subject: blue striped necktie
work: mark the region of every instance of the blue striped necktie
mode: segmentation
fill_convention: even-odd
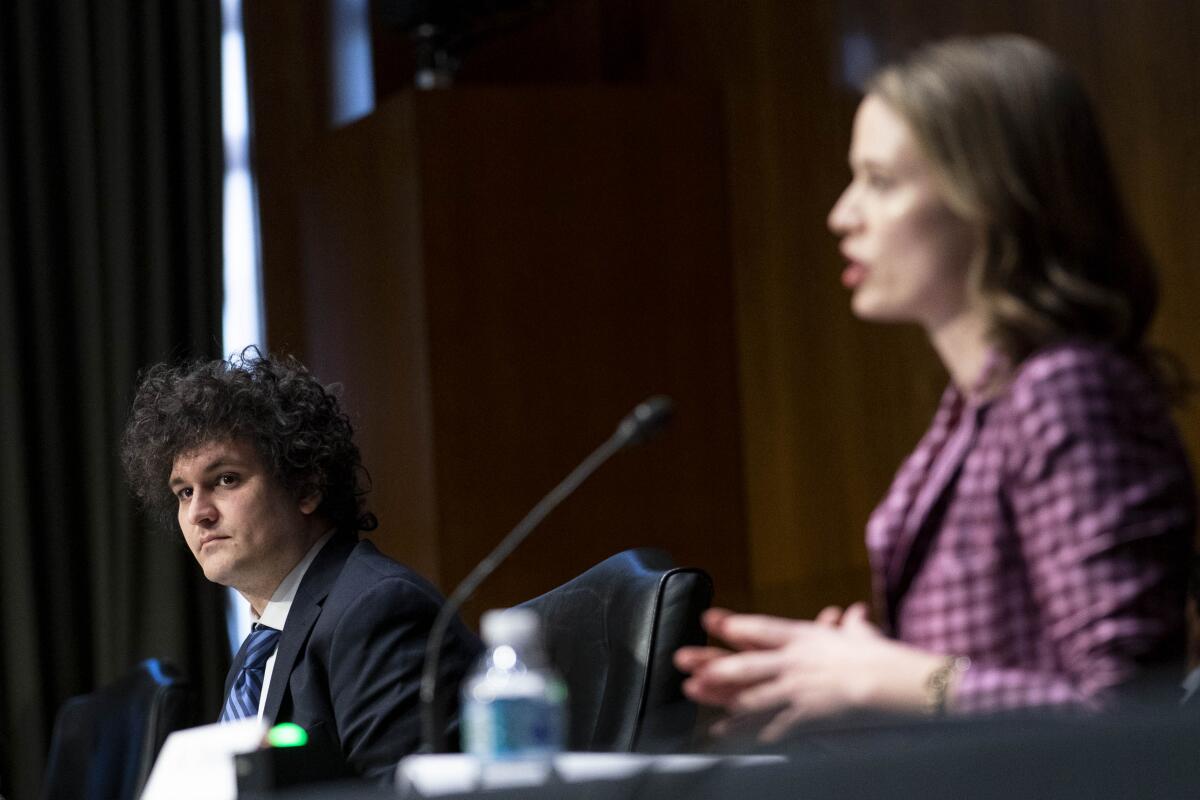
[[[278,630],[256,623],[242,645],[239,655],[242,659],[242,667],[234,681],[219,718],[219,722],[227,722],[257,715],[263,684],[266,662],[275,649],[280,634]]]

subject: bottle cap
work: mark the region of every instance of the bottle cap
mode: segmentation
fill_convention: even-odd
[[[519,646],[531,644],[539,640],[540,618],[532,609],[517,608],[489,610],[481,616],[481,629],[482,637],[489,648],[505,644]]]

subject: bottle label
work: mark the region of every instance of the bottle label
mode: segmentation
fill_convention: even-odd
[[[550,756],[565,749],[564,709],[562,704],[548,699],[528,697],[496,698],[488,702],[472,701],[466,703],[464,709],[464,751],[484,759],[499,760]]]

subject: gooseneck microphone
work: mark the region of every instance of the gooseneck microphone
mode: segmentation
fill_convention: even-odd
[[[445,751],[445,712],[443,698],[439,696],[438,669],[444,636],[448,626],[462,605],[478,587],[528,536],[552,510],[568,497],[607,460],[622,449],[648,441],[669,422],[673,415],[674,405],[670,398],[662,395],[655,395],[642,402],[623,418],[612,435],[585,459],[535,506],[466,577],[447,598],[434,621],[428,637],[420,689],[423,742],[422,752],[435,753]]]

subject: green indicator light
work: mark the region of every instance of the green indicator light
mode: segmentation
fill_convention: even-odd
[[[307,732],[299,725],[292,723],[281,723],[272,727],[267,734],[267,743],[272,747],[278,748],[303,746],[307,744],[308,738]]]

